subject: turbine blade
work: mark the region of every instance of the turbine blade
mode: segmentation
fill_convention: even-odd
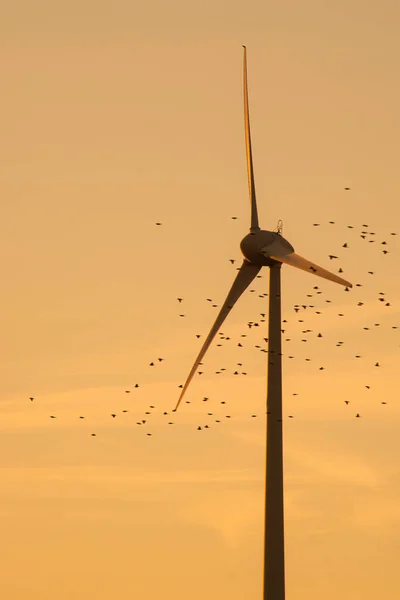
[[[212,342],[216,334],[225,320],[231,309],[256,276],[260,270],[262,266],[254,265],[246,261],[244,261],[221,309],[200,351],[188,376],[181,393],[175,409],[177,409],[201,361]]]
[[[352,288],[352,284],[340,277],[302,257],[295,253],[290,253],[283,255],[278,254],[274,256],[267,254],[261,249],[261,253],[275,260],[289,265],[305,271],[331,281],[347,287]]]
[[[251,225],[250,230],[251,232],[259,230],[258,216],[255,187],[251,140],[249,110],[248,94],[247,71],[247,51],[246,46],[243,46],[244,50],[243,69],[244,102],[245,133],[247,168],[249,192],[251,205]]]

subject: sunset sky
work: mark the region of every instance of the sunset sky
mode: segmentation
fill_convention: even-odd
[[[271,230],[283,219],[283,233],[299,254],[353,282],[354,288],[347,294],[342,287],[283,265],[282,276],[284,379],[284,431],[287,600],[397,600],[400,596],[400,407],[399,403],[400,289],[399,266],[400,236],[400,37],[400,4],[392,0],[281,1],[239,0],[119,0],[16,0],[2,4],[0,23],[0,58],[2,78],[0,255],[2,271],[0,359],[0,597],[9,600],[188,600],[262,600],[266,357],[267,321],[260,322],[267,310],[268,270],[249,287],[220,330],[231,340],[215,340],[204,362],[203,375],[195,377],[178,413],[171,414],[182,384],[212,323],[242,261],[238,243],[250,228],[243,123],[242,44],[247,44],[251,126],[260,224]]]

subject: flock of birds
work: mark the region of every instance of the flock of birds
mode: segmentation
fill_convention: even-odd
[[[295,338],[302,343],[308,343],[313,337],[317,340],[324,338],[324,333],[308,328],[303,328],[307,316],[311,313],[322,315],[323,311],[319,301],[323,300],[327,305],[332,304],[330,299],[319,298],[323,293],[318,285],[314,285],[302,303],[292,305],[294,318],[300,325],[300,339]],[[261,312],[255,320],[249,320],[246,324],[246,333],[241,333],[238,339],[234,339],[222,332],[218,332],[215,342],[217,347],[235,344],[239,351],[246,355],[247,351],[242,349],[249,347],[247,343],[254,332],[265,322],[267,317],[266,312]],[[170,426],[175,424],[172,415],[173,411],[157,411],[155,404],[150,404],[144,412],[136,422],[137,427],[146,428],[152,415],[161,414],[165,419],[165,423]],[[389,243],[387,239],[377,241],[375,232],[371,231],[368,224],[362,224],[359,231],[360,238],[368,243],[376,243],[381,249],[382,255],[387,255]],[[220,415],[215,408],[207,412],[208,422],[195,425],[198,432],[211,428],[211,417],[214,424],[218,424],[232,418],[231,414]],[[224,365],[214,371],[214,375],[223,375],[229,373],[235,376],[246,376],[248,372],[241,358],[230,371]],[[384,291],[378,291],[375,298],[386,309],[391,307],[391,302]],[[264,337],[252,346],[259,352],[268,353],[268,338]],[[283,341],[285,345],[293,341],[293,337],[286,337],[288,333],[289,319],[283,319],[282,324]],[[186,312],[181,310],[185,305],[185,297],[177,296],[176,301],[181,311],[177,312],[178,318],[186,318]],[[164,357],[156,357],[148,363],[148,368],[153,369],[165,361]],[[136,382],[131,388],[123,390],[125,395],[137,393],[142,384]],[[381,323],[371,323],[362,327],[365,332],[381,326]],[[204,299],[212,309],[218,309],[220,305],[211,298]],[[381,367],[380,360],[375,360],[371,365],[371,369],[377,369]],[[328,258],[332,261],[340,261],[339,255],[329,254]],[[351,243],[344,241],[342,247],[346,252],[351,247]],[[206,372],[202,362],[197,375],[201,376]],[[204,396],[201,402],[215,404],[208,396]],[[283,353],[283,357],[289,359],[296,359],[295,355]],[[364,306],[365,302],[357,300],[355,304],[358,308]],[[196,332],[192,334],[198,339],[202,338],[204,334]],[[114,420],[118,416],[117,412],[112,412],[109,417]],[[318,364],[316,370],[325,371],[325,366]],[[336,347],[343,347],[344,341],[336,341]],[[265,301],[268,294],[264,293],[257,295]],[[353,356],[358,360],[362,359],[362,353],[358,353]],[[367,271],[366,275],[370,277],[375,275],[375,271]],[[371,390],[371,383],[365,383],[365,390]],[[389,326],[394,330],[399,329],[399,325],[393,324]],[[307,355],[305,362],[316,361]],[[362,416],[358,411],[353,417],[358,419]],[[235,265],[235,259],[229,258],[230,265]],[[361,288],[364,284],[356,283],[354,288]],[[313,223],[313,227],[321,227],[322,223]],[[345,406],[349,406],[350,400],[344,399]],[[226,400],[219,400],[220,405],[226,405]],[[56,419],[58,415],[51,414],[48,418]],[[257,414],[252,413],[249,418],[258,418]],[[36,396],[30,396],[29,401],[34,402]],[[347,229],[355,229],[354,225],[347,225]],[[152,431],[146,431],[147,436],[152,437]],[[120,412],[127,413],[131,410],[125,408]],[[344,314],[339,312],[336,316],[344,318]],[[335,221],[329,221],[327,225],[335,225]],[[389,236],[396,236],[397,232],[390,232]],[[79,415],[80,421],[85,419],[85,415]],[[343,269],[340,265],[337,272],[342,273]],[[381,400],[381,405],[387,405],[386,401]],[[294,415],[290,414],[287,418],[293,419]],[[96,437],[96,433],[92,431],[91,436]],[[156,226],[161,226],[162,222],[157,222]],[[292,396],[297,396],[298,392],[293,392]],[[254,288],[248,292],[256,293]],[[190,399],[186,401],[187,405],[191,403]],[[232,215],[233,221],[238,218]],[[314,277],[312,283],[317,282]],[[184,387],[180,383],[179,388]],[[344,190],[349,191],[349,187]]]

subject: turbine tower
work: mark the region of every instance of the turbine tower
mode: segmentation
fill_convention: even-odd
[[[269,267],[270,272],[269,289],[269,307],[267,389],[265,507],[263,600],[285,600],[284,538],[284,496],[283,473],[282,412],[281,294],[281,267],[283,263],[292,266],[351,289],[351,283],[296,254],[291,244],[279,232],[260,229],[259,225],[256,198],[250,129],[247,77],[247,62],[246,47],[244,46],[243,66],[244,110],[247,169],[251,211],[250,232],[242,239],[240,246],[244,259],[235,280],[219,313],[195,361],[184,385],[175,409],[177,409],[198,367],[214,338],[233,306],[257,275],[263,266]]]

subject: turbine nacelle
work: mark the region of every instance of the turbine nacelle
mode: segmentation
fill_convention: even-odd
[[[240,244],[241,251],[245,259],[252,264],[262,266],[271,266],[273,259],[278,256],[284,256],[293,253],[294,249],[289,242],[278,233],[266,230],[260,230],[251,232],[243,238]]]

